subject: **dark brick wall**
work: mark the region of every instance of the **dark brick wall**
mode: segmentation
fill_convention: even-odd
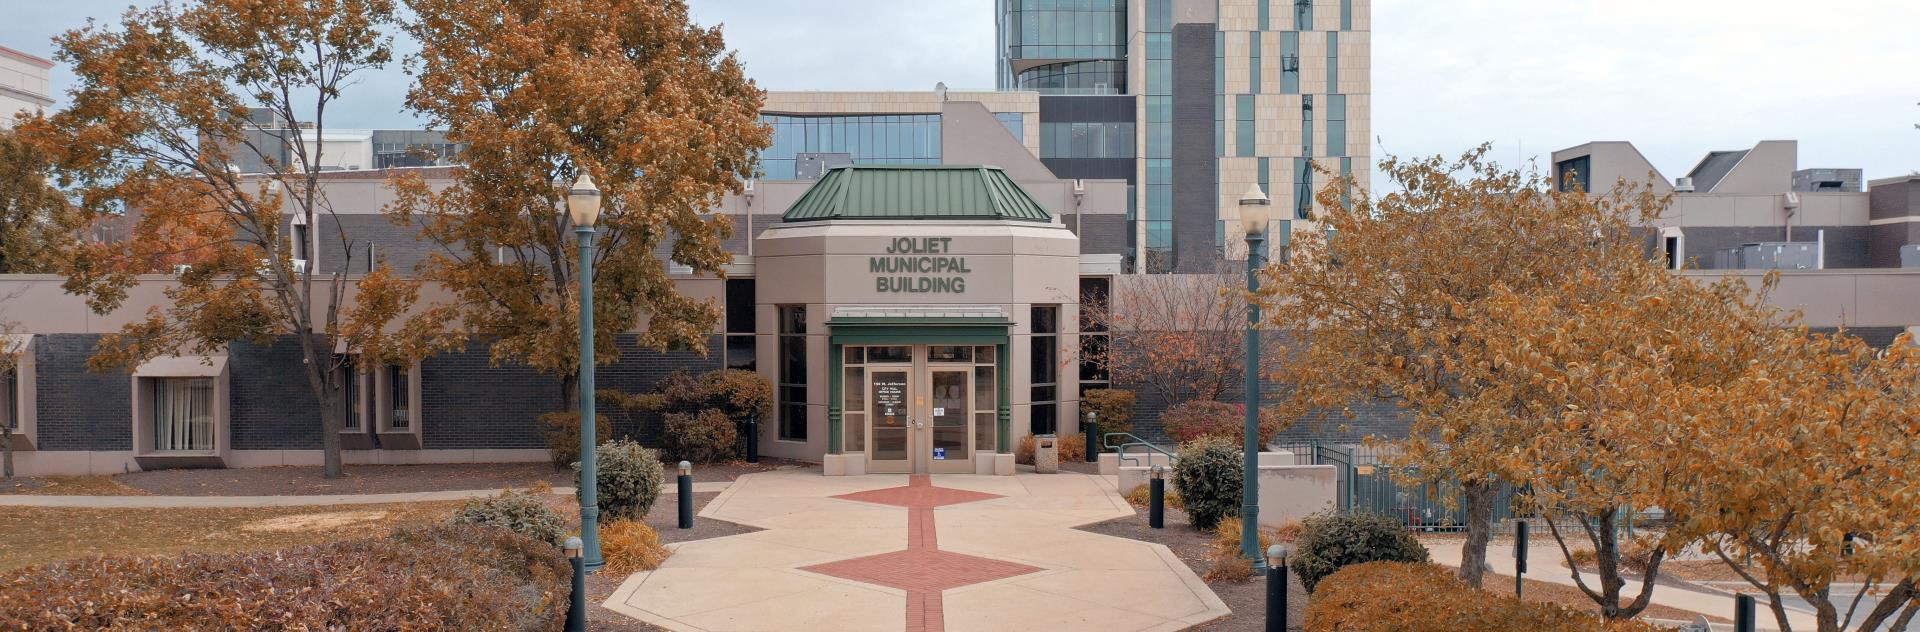
[[[523,365],[491,367],[486,342],[473,342],[465,351],[428,358],[422,365],[423,431],[427,449],[545,448],[537,422],[539,414],[566,409],[558,379]],[[92,373],[85,368],[100,336],[92,334],[47,334],[36,338],[38,447],[43,450],[112,450],[131,450],[131,378],[124,372]],[[233,344],[229,359],[231,434],[234,450],[316,449],[320,448],[320,413],[305,376],[297,340],[288,336],[270,345]],[[651,391],[660,380],[675,371],[704,372],[721,366],[720,337],[711,339],[706,357],[694,351],[657,352],[639,347],[636,336],[621,336],[621,360],[597,369],[598,386],[633,392]],[[600,410],[615,422],[616,436],[627,436],[657,446],[659,420],[633,418],[620,409],[603,403]]]
[[[1214,67],[1215,25],[1208,23],[1175,24],[1172,36],[1172,181],[1171,185],[1173,237],[1176,269],[1180,272],[1212,272],[1220,259],[1216,249],[1217,195],[1217,158],[1214,111],[1215,100]]]
[[[297,337],[285,336],[270,345],[263,346],[246,343],[235,343],[230,346],[228,364],[230,391],[231,444],[234,449],[247,450],[285,449],[320,449],[322,433],[320,410],[307,377]]]
[[[545,442],[537,421],[541,414],[568,409],[559,379],[524,365],[491,366],[487,343],[475,341],[463,352],[439,355],[422,364],[425,448],[435,449],[545,448]],[[596,367],[597,388],[639,392],[651,391],[658,381],[678,370],[700,373],[720,367],[719,337],[712,338],[706,358],[693,351],[656,352],[639,347],[636,336],[620,336],[621,357],[618,363]],[[628,436],[649,445],[658,445],[658,419],[638,419],[603,401],[597,408],[614,423],[615,436]]]
[[[1129,226],[1124,215],[1108,214],[1082,213],[1063,215],[1062,220],[1065,225],[1075,231],[1080,240],[1080,254],[1125,254],[1129,251],[1127,247]]]
[[[1714,253],[1720,250],[1739,246],[1746,243],[1784,241],[1786,237],[1786,229],[1781,226],[1755,226],[1751,227],[1684,227],[1685,253],[1690,262],[1702,269],[1715,269]],[[1795,242],[1814,242],[1819,231],[1825,230],[1825,247],[1826,267],[1832,269],[1863,268],[1873,266],[1869,254],[1869,226],[1795,226],[1791,234]]]
[[[44,334],[34,341],[36,369],[37,407],[37,448],[41,450],[80,450],[123,451],[132,449],[130,392],[132,380],[125,371],[95,373],[86,369],[86,361],[93,353],[100,336],[96,334]]]
[[[595,380],[601,389],[616,389],[627,392],[651,392],[660,381],[679,370],[697,374],[722,368],[723,357],[722,337],[716,336],[710,339],[705,357],[693,350],[672,350],[661,352],[641,348],[636,337],[623,337],[620,341],[621,361],[613,365],[598,367]],[[607,415],[617,436],[628,437],[650,446],[659,446],[661,423],[657,415],[637,415],[603,401],[599,406],[601,413]]]
[[[410,272],[424,259],[431,246],[419,240],[417,227],[395,226],[385,214],[341,214],[336,216],[321,215],[318,219],[319,227],[317,233],[318,248],[321,264],[319,271],[364,273],[368,270],[367,247],[370,242],[373,246],[375,260],[384,262],[396,271]],[[350,245],[341,239],[342,228],[350,241],[352,252],[350,262],[346,250]]]
[[[424,449],[543,448],[545,444],[538,431],[537,418],[540,414],[564,409],[559,380],[525,365],[491,366],[488,343],[474,340],[461,352],[437,355],[422,362],[422,408]]]

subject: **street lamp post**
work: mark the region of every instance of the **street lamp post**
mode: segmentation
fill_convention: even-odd
[[[1247,246],[1247,283],[1248,287],[1245,362],[1245,415],[1243,469],[1243,505],[1241,509],[1241,547],[1243,556],[1251,561],[1256,571],[1264,571],[1266,566],[1265,556],[1259,545],[1258,532],[1258,458],[1261,447],[1259,437],[1260,378],[1258,369],[1260,361],[1259,332],[1260,312],[1257,300],[1252,294],[1259,289],[1258,271],[1264,258],[1265,239],[1271,202],[1258,185],[1254,183],[1238,202]]]
[[[582,172],[567,195],[567,210],[579,242],[580,342],[580,360],[579,373],[581,458],[578,496],[580,504],[581,534],[584,546],[584,566],[587,571],[596,571],[604,565],[597,529],[598,519],[596,445],[595,429],[597,418],[595,408],[593,302],[593,238],[601,204],[601,193],[589,176]]]

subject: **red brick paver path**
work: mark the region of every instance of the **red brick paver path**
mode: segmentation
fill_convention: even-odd
[[[908,486],[883,489],[833,496],[840,499],[906,507],[910,510],[908,526],[909,541],[907,550],[803,567],[803,570],[861,582],[903,589],[907,592],[906,629],[910,632],[940,632],[944,630],[942,590],[1036,572],[1042,569],[1021,564],[938,550],[934,507],[973,502],[1001,497],[995,494],[934,487],[928,475],[913,475]]]

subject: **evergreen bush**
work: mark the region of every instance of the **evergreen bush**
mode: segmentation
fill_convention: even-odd
[[[1290,564],[1307,590],[1313,591],[1319,581],[1346,566],[1376,561],[1425,562],[1429,560],[1428,550],[1408,532],[1406,524],[1386,516],[1369,513],[1347,513],[1311,517],[1304,521],[1297,540],[1297,551]]]
[[[1174,484],[1178,489],[1191,525],[1197,529],[1210,530],[1223,518],[1237,515],[1242,498],[1243,464],[1241,448],[1237,443],[1215,437],[1203,437],[1181,444],[1174,466]]]
[[[540,495],[529,491],[509,489],[497,496],[470,500],[451,516],[450,522],[454,524],[480,525],[505,529],[558,547],[562,545],[567,532],[565,519],[546,505]]]
[[[601,519],[609,521],[623,519],[643,520],[654,504],[664,479],[663,468],[657,452],[630,440],[622,439],[600,445],[596,451],[597,487],[597,502],[601,512]],[[579,468],[576,463],[576,486],[579,482]]]

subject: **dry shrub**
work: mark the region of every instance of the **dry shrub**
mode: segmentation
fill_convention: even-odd
[[[1655,632],[1661,628],[1637,621],[1606,622],[1599,617],[1543,602],[1524,602],[1506,595],[1474,588],[1458,581],[1453,570],[1429,563],[1397,562],[1371,562],[1347,566],[1323,579],[1308,604],[1305,629],[1309,632],[1454,632],[1464,630],[1525,630],[1535,632]]]
[[[1217,438],[1238,443],[1244,440],[1245,405],[1206,400],[1195,400],[1174,405],[1162,413],[1160,419],[1164,431],[1179,444],[1205,437]],[[1258,437],[1262,446],[1271,443],[1285,425],[1277,414],[1271,409],[1263,409],[1259,418]]]
[[[1139,509],[1145,509],[1149,507],[1151,491],[1150,485],[1144,484],[1136,486],[1126,494],[1125,498],[1130,504]],[[1164,492],[1164,502],[1167,508],[1183,509],[1182,499],[1176,490],[1169,488]]]
[[[1620,572],[1631,574],[1644,574],[1651,562],[1653,548],[1649,543],[1636,540],[1621,543],[1619,565]],[[1598,564],[1598,553],[1592,548],[1580,548],[1572,550],[1572,561],[1577,568],[1588,571],[1596,571]]]
[[[1133,391],[1118,389],[1090,389],[1082,393],[1082,410],[1096,413],[1101,432],[1132,432],[1131,421],[1134,415],[1137,397]]]
[[[1297,542],[1304,531],[1304,524],[1298,520],[1287,520],[1273,530],[1272,535],[1275,542],[1286,543],[1292,543]]]
[[[1070,435],[1056,438],[1056,445],[1060,463],[1073,462],[1083,462],[1085,458],[1085,443],[1082,437],[1078,435]],[[1037,439],[1032,435],[1023,436],[1016,444],[1015,450],[1016,464],[1034,465],[1034,459],[1037,448]]]
[[[248,553],[105,557],[62,561],[0,575],[0,619],[8,629],[271,630],[558,630],[563,622],[570,592],[570,570],[561,552],[550,545],[505,530],[467,525],[439,525],[399,530],[386,538],[346,540],[322,545]]]
[[[551,461],[557,469],[564,469],[579,461],[581,444],[579,417],[579,412],[554,412],[543,414],[538,418],[541,430],[548,446]],[[606,415],[596,414],[595,435],[596,445],[602,444],[611,439],[612,427]]]
[[[1588,548],[1580,548],[1571,550],[1571,560],[1577,569],[1593,569],[1597,564],[1597,554],[1595,550]]]
[[[1253,572],[1251,560],[1241,554],[1241,520],[1236,517],[1228,517],[1219,521],[1214,528],[1207,555],[1211,566],[1202,578],[1207,581],[1244,581],[1251,578]],[[1259,550],[1263,553],[1274,543],[1271,532],[1259,531]]]
[[[619,575],[655,570],[670,555],[670,551],[660,543],[658,535],[649,525],[637,520],[622,519],[613,521],[601,526],[599,531],[605,564],[602,570]]]
[[[723,410],[708,409],[696,413],[668,412],[664,417],[663,450],[671,460],[684,460],[701,464],[722,462],[736,459],[739,455],[739,431],[735,423]]]

